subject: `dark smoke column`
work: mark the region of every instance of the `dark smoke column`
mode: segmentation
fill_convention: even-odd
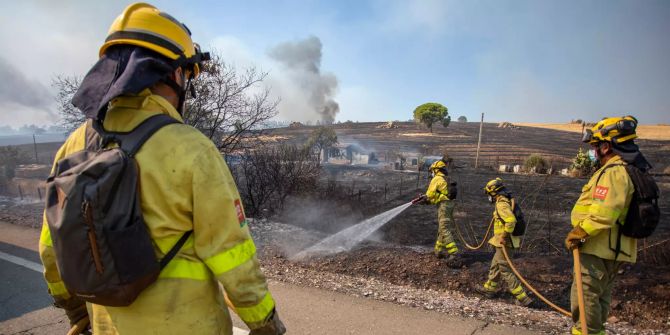
[[[322,123],[333,124],[336,115],[339,111],[339,105],[333,98],[336,92],[338,83],[334,74],[321,72],[322,44],[318,37],[313,36],[304,40],[281,43],[268,52],[271,57],[286,67],[296,85],[300,87],[308,93],[309,106],[314,110],[308,112],[315,112],[320,116]]]

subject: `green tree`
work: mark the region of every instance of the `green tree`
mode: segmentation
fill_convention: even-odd
[[[467,122],[467,120],[466,116],[462,116],[458,117],[458,122],[462,122],[463,123]]]
[[[339,142],[336,134],[333,129],[328,127],[323,126],[315,129],[311,133],[307,143],[308,147],[315,150],[316,152],[321,153],[322,151],[327,152],[327,150]],[[326,156],[324,153],[324,160],[328,158]]]
[[[440,122],[445,128],[450,124],[451,118],[448,114],[448,109],[444,105],[437,103],[426,103],[419,106],[415,109],[413,113],[415,122],[424,124],[429,128],[432,134],[432,128],[433,124]]]

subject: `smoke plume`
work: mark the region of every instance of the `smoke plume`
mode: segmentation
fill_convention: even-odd
[[[321,122],[328,124],[333,123],[336,115],[339,111],[339,105],[333,98],[336,92],[338,83],[337,79],[334,74],[321,72],[322,44],[318,37],[313,36],[304,40],[281,43],[269,51],[269,56],[284,66],[292,82],[302,90],[307,103],[307,108],[312,109],[307,111],[299,111],[303,114],[309,115],[316,113]]]
[[[47,88],[39,82],[30,80],[18,69],[7,62],[4,58],[0,57],[0,84],[0,101],[6,103],[14,103],[23,106],[47,110],[52,102],[52,98]]]

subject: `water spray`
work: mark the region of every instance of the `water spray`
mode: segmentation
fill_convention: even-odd
[[[294,260],[300,260],[312,256],[321,256],[348,251],[366,239],[385,224],[411,206],[426,200],[426,195],[420,195],[409,202],[401,205],[356,224],[326,238],[291,257]]]

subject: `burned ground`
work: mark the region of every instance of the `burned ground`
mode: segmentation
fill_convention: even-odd
[[[372,166],[343,166],[326,164],[322,169],[319,182],[311,192],[290,197],[282,213],[266,221],[251,222],[250,226],[259,246],[260,261],[271,278],[343,291],[384,300],[429,308],[440,305],[420,300],[428,293],[440,292],[465,299],[477,299],[471,288],[485,279],[492,252],[487,246],[476,252],[466,251],[460,268],[451,268],[431,255],[437,228],[435,207],[427,205],[411,207],[383,227],[373,238],[350,252],[299,261],[290,260],[292,255],[325,237],[360,221],[407,202],[427,187],[428,175],[390,170]],[[515,255],[515,263],[528,280],[550,299],[565,308],[569,306],[571,259],[562,245],[564,237],[570,228],[570,210],[587,179],[550,175],[532,175],[495,172],[492,168],[498,164],[520,164],[531,152],[543,155],[557,168],[565,168],[580,146],[578,134],[530,127],[504,129],[485,123],[479,169],[473,169],[478,123],[454,123],[448,128],[436,127],[434,136],[411,123],[400,123],[396,129],[377,129],[375,124],[341,124],[335,127],[341,143],[356,143],[379,153],[384,166],[384,152],[398,150],[440,155],[445,149],[455,161],[449,177],[458,183],[459,193],[455,215],[456,222],[469,244],[481,241],[494,209],[481,190],[484,184],[497,176],[502,177],[524,210],[528,225],[522,248]],[[630,333],[632,329],[654,329],[653,333],[667,332],[670,328],[670,237],[670,197],[670,176],[656,175],[663,194],[661,199],[662,221],[658,230],[650,239],[639,241],[639,263],[622,267],[614,292],[611,325],[619,333]],[[0,221],[39,227],[42,204],[18,204],[0,203]],[[640,140],[640,147],[659,172],[669,165],[670,141]],[[513,307],[502,307],[496,317],[482,309],[483,301],[460,309],[460,314],[505,323],[517,323],[511,313],[523,313]],[[278,136],[290,143],[303,143],[313,128],[270,130],[268,136]],[[565,320],[544,324],[539,320],[524,325],[552,333],[559,333],[566,328]],[[548,307],[539,306],[533,312],[549,319]],[[513,300],[502,296],[496,301],[508,306]],[[526,321],[534,318],[531,314],[524,314]],[[398,287],[404,288],[399,298]]]

